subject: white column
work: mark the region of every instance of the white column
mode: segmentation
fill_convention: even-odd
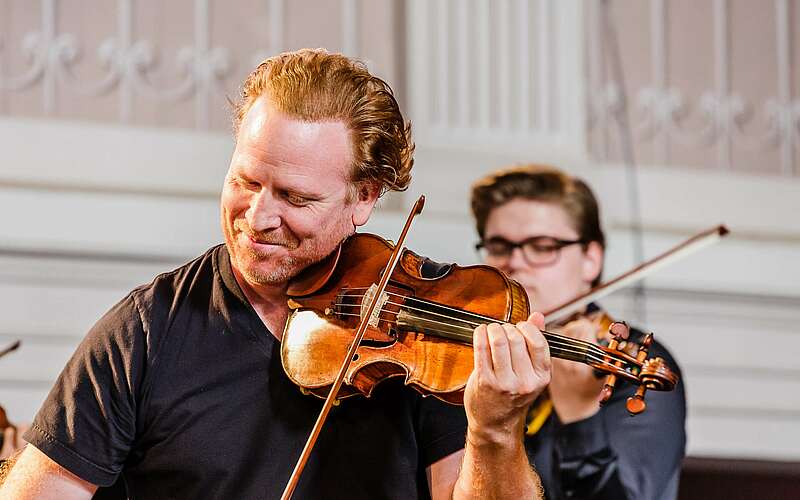
[[[436,47],[438,58],[438,71],[436,72],[437,92],[436,91],[439,114],[438,119],[438,125],[443,128],[448,126],[449,120],[449,66],[448,62],[449,56],[449,42],[448,19],[449,15],[448,6],[448,0],[438,0],[436,4],[436,21],[437,31]]]
[[[717,107],[715,111],[716,130],[719,135],[718,154],[718,167],[728,169],[732,168],[731,157],[732,141],[730,123],[730,87],[729,48],[729,16],[727,0],[714,0],[714,23],[715,57],[714,71],[717,90]]]
[[[791,84],[792,77],[791,72],[790,15],[788,0],[776,0],[776,38],[778,79],[778,109],[776,109],[776,118],[779,122],[781,169],[785,175],[793,174],[794,160],[793,144],[794,134],[794,122],[791,110],[792,103]]]
[[[55,58],[57,57],[57,51],[53,49],[56,36],[57,12],[56,0],[42,0],[42,30],[40,38],[40,43],[43,47],[45,60],[43,77],[43,108],[46,114],[50,115],[54,113],[56,108],[57,80],[56,69],[58,62]]]
[[[478,99],[479,105],[479,128],[488,129],[490,124],[490,114],[491,76],[486,68],[491,67],[491,63],[489,46],[490,42],[490,31],[489,0],[478,0],[477,5],[477,13],[478,27],[476,37],[476,41],[478,49],[477,58],[479,62],[479,68],[484,68],[480,75]]]
[[[133,43],[133,17],[132,0],[118,0],[117,27],[118,48],[119,54],[124,54],[125,59],[129,57],[131,48]],[[130,77],[127,73],[131,65],[126,64],[120,69],[119,92],[119,118],[121,122],[126,123],[131,120],[133,101],[133,88]]]
[[[284,12],[284,0],[269,0],[267,6],[269,30],[269,44],[268,51],[270,56],[278,54],[283,51],[283,40]]]
[[[552,21],[551,16],[551,0],[539,0],[538,30],[538,50],[537,73],[539,86],[537,96],[539,133],[551,133],[550,105],[551,93],[550,89],[551,67],[551,43],[550,45],[551,33],[550,26]]]
[[[458,104],[458,121],[459,127],[465,129],[469,127],[470,112],[469,83],[472,73],[472,67],[470,63],[470,55],[471,55],[468,31],[470,18],[469,15],[469,6],[468,1],[462,1],[457,2],[457,33],[458,41],[456,50],[458,65],[457,71],[458,73],[457,90]]]
[[[655,161],[662,166],[668,162],[668,129],[661,121],[664,117],[659,115],[660,109],[668,97],[667,68],[668,63],[666,30],[667,14],[665,0],[654,0],[651,7],[651,68],[653,79],[653,85],[655,89],[654,101],[651,110],[653,123],[655,127],[654,144]]]
[[[358,0],[342,0],[341,20],[342,32],[342,52],[346,55],[352,57],[358,57],[360,49],[360,20]]]
[[[496,4],[498,9],[496,28],[496,36],[498,40],[498,73],[496,77],[498,81],[498,88],[497,103],[499,107],[499,124],[501,129],[505,130],[509,130],[511,126],[511,100],[512,98],[510,90],[511,68],[510,59],[511,55],[510,30],[511,29],[509,0],[496,0]]]
[[[194,55],[192,65],[192,70],[194,74],[195,100],[195,120],[197,129],[207,129],[209,125],[209,101],[211,93],[211,67],[207,64],[201,64],[207,73],[200,74],[200,57],[207,57],[210,49],[210,36],[209,7],[208,0],[196,0],[194,18]]]
[[[528,132],[530,128],[530,95],[531,91],[530,72],[530,50],[529,46],[530,42],[530,23],[529,0],[518,0],[517,12],[518,44],[518,58],[517,62],[519,69],[518,75],[519,89],[519,126],[522,131]]]

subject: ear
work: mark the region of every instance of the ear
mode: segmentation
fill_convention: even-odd
[[[600,274],[602,270],[604,258],[604,251],[599,243],[592,241],[588,246],[583,253],[582,272],[582,279],[587,283],[591,284]]]
[[[368,220],[377,201],[380,193],[380,188],[376,183],[366,183],[357,184],[357,198],[353,203],[352,222],[355,227],[364,225]]]

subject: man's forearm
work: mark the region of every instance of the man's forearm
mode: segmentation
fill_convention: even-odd
[[[521,433],[514,433],[504,438],[488,439],[473,432],[468,432],[465,453],[458,479],[455,485],[453,495],[453,500],[476,499],[543,499],[544,497],[540,479],[529,462],[522,442]]]

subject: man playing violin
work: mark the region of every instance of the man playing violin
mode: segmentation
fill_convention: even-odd
[[[597,499],[671,499],[676,497],[679,472],[685,446],[685,399],[682,382],[673,391],[653,394],[646,412],[633,418],[627,415],[625,400],[633,394],[634,386],[619,386],[609,402],[602,407],[598,404],[604,377],[597,376],[591,366],[553,358],[552,379],[547,392],[531,407],[525,438],[527,451],[541,478],[548,499],[574,498]],[[603,266],[605,239],[600,223],[598,204],[591,190],[583,181],[551,167],[528,165],[497,172],[473,184],[471,204],[480,240],[478,247],[486,263],[501,269],[526,288],[533,309],[548,311],[599,285]],[[561,333],[584,341],[597,342],[603,333],[594,320],[600,312],[593,303],[584,314],[562,327]],[[665,358],[670,366],[678,367],[664,347],[655,342],[649,353]],[[631,341],[641,340],[641,332],[632,330]]]
[[[276,498],[281,494],[322,403],[291,384],[280,364],[279,345],[288,313],[286,291],[289,281],[307,266],[324,258],[369,218],[380,193],[408,187],[414,148],[408,123],[403,119],[390,88],[358,62],[320,50],[303,50],[267,59],[246,79],[235,114],[236,144],[221,196],[221,223],[226,243],[132,291],[94,326],[67,365],[26,435],[29,442],[0,492],[4,498],[87,498],[118,492],[130,498]],[[475,368],[466,386],[464,408],[421,396],[398,381],[381,383],[370,398],[349,398],[333,409],[295,493],[295,498],[540,498],[539,478],[529,466],[521,438],[528,407],[549,382],[550,361],[540,313],[516,325],[482,325],[474,333]]]

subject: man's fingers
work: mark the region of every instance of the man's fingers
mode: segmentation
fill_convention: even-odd
[[[542,334],[539,328],[531,321],[517,323],[517,327],[523,334],[526,340],[528,351],[533,365],[533,369],[538,372],[549,372],[551,368],[551,362],[549,346],[546,340]]]
[[[492,361],[486,325],[481,325],[476,328],[473,334],[473,342],[474,368],[475,372],[484,376],[488,375],[492,373]]]
[[[528,381],[534,376],[533,363],[525,334],[512,324],[504,325],[509,343],[512,368],[513,372],[517,378],[524,381]]]
[[[494,323],[488,325],[487,329],[494,375],[500,383],[506,386],[512,382],[514,374],[511,357],[509,340],[503,326],[499,324]]]
[[[533,322],[539,330],[543,330],[545,327],[545,317],[541,312],[535,311],[530,314],[527,321]]]

